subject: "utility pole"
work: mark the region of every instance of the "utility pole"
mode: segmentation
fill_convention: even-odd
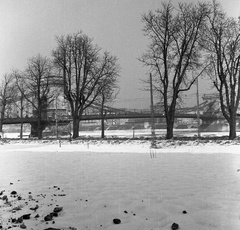
[[[23,94],[21,91],[20,102],[20,116],[21,120],[20,129],[20,139],[24,138],[23,137],[23,101],[24,97],[23,99]]]
[[[201,136],[200,131],[200,118],[199,103],[199,90],[198,77],[196,80],[197,94],[196,92],[197,98],[197,117],[198,131],[198,138],[202,137]]]
[[[55,115],[56,129],[56,139],[58,139],[58,123],[57,118],[58,120],[57,113],[57,109],[58,111],[57,106],[57,96],[56,94],[56,98],[55,111]]]
[[[153,98],[153,94],[152,79],[152,75],[150,72],[150,92],[151,108],[151,131],[152,137],[155,137],[155,128],[154,113]]]

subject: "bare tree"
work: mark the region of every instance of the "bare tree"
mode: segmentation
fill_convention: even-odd
[[[104,125],[106,113],[107,112],[105,108],[105,107],[110,105],[114,100],[119,92],[119,89],[117,84],[117,80],[119,68],[117,67],[116,69],[112,69],[112,72],[111,70],[106,78],[105,78],[101,84],[103,85],[102,91],[100,93],[98,98],[96,99],[100,102],[100,106],[101,120],[101,138],[104,138],[105,136],[105,125]]]
[[[12,75],[6,73],[1,81],[0,90],[0,106],[1,110],[0,127],[0,133],[2,133],[3,123],[5,115],[5,112],[7,104],[11,102],[14,99],[16,91],[14,85],[14,81]]]
[[[149,69],[158,85],[155,85],[162,96],[164,104],[164,110],[167,127],[167,131],[166,138],[169,139],[173,137],[173,130],[176,104],[180,93],[189,90],[198,76],[202,73],[202,71],[196,76],[192,76],[189,72],[190,70],[199,69],[201,68],[200,61],[200,52],[198,42],[201,35],[201,31],[206,19],[208,12],[208,6],[200,2],[196,5],[190,4],[183,4],[179,3],[178,8],[175,10],[171,3],[163,3],[161,9],[143,15],[142,20],[144,24],[144,29],[145,35],[149,38],[151,42],[146,53],[142,55],[140,59]]]
[[[19,70],[15,69],[16,70],[13,70],[12,76],[15,82],[16,94],[14,102],[13,100],[13,104],[18,110],[19,108],[20,113],[20,117],[21,121],[20,126],[20,139],[24,138],[23,137],[23,112],[25,108],[25,104],[26,98],[25,100],[23,92],[25,92],[25,86],[23,82],[21,80],[24,78],[20,78],[21,74]]]
[[[206,60],[210,63],[210,67],[208,69],[208,73],[213,81],[215,87],[219,93],[221,108],[223,115],[226,119],[229,125],[229,139],[234,139],[236,136],[236,123],[237,111],[239,103],[240,97],[240,21],[229,17],[224,13],[220,6],[218,2],[214,1],[213,2],[211,7],[212,11],[208,18],[208,23],[204,30],[205,31],[204,35],[203,45],[208,55]]]
[[[63,77],[64,94],[70,105],[71,113],[73,120],[73,138],[79,137],[79,123],[83,113],[96,99],[102,91],[104,87],[104,83],[103,79],[108,78],[109,74],[117,69],[117,59],[106,52],[102,56],[100,53],[101,49],[97,46],[93,44],[92,39],[80,32],[70,35],[57,37],[57,41],[58,47],[53,52],[54,61],[55,65]]]
[[[44,119],[46,114],[46,109],[50,103],[54,100],[54,94],[51,90],[50,85],[50,78],[52,69],[52,65],[51,61],[47,58],[40,55],[36,55],[38,56],[29,59],[28,65],[24,73],[20,74],[15,74],[17,85],[20,92],[26,100],[28,102],[32,105],[34,110],[34,114],[37,118],[37,123],[32,125],[31,135],[36,136],[40,139],[42,139],[42,133],[47,123],[44,123]]]

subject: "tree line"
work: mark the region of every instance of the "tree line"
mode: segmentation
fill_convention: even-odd
[[[219,94],[222,113],[229,125],[229,139],[234,139],[236,135],[236,125],[237,113],[240,97],[240,20],[228,16],[217,1],[213,0],[212,2],[202,3],[179,3],[176,8],[169,2],[163,2],[161,8],[142,15],[142,19],[144,35],[150,40],[147,50],[139,59],[152,75],[154,90],[160,94],[160,99],[163,103],[167,129],[166,139],[172,138],[176,107],[182,93],[190,89],[198,77],[205,73],[211,80],[213,85]],[[4,119],[4,111],[7,103],[15,94],[22,100],[28,100],[36,110],[38,121],[38,137],[42,138],[43,127],[41,127],[42,111],[55,99],[50,87],[50,76],[54,75],[61,76],[63,84],[62,92],[69,104],[73,123],[73,139],[79,136],[79,122],[84,111],[94,102],[98,101],[102,106],[113,98],[118,87],[117,82],[120,70],[117,58],[108,52],[102,52],[101,48],[93,43],[93,40],[81,32],[56,38],[57,47],[52,52],[52,60],[40,55],[29,59],[27,67],[24,71],[15,70],[10,74],[6,74],[3,79],[0,90],[1,114],[1,119]],[[34,100],[29,99],[29,95],[33,95]],[[2,129],[2,122],[0,122],[0,132]],[[104,115],[104,109],[101,114]]]
[[[0,133],[2,130],[2,125],[5,113],[7,103],[12,100],[18,99],[22,105],[24,100],[28,102],[34,109],[37,120],[37,137],[42,140],[42,133],[44,129],[43,119],[43,111],[47,109],[54,100],[58,94],[62,94],[69,104],[71,115],[73,122],[73,138],[79,137],[79,124],[84,111],[95,102],[101,104],[103,116],[104,114],[104,106],[115,97],[118,88],[117,81],[119,76],[120,68],[116,57],[107,52],[102,52],[102,49],[93,43],[93,40],[81,32],[73,34],[64,36],[59,36],[56,38],[57,46],[52,52],[52,59],[38,55],[29,59],[26,69],[23,71],[13,70],[11,74],[6,74],[3,79],[0,91],[1,105],[1,112]],[[61,88],[59,88],[59,92],[55,89],[53,90],[52,84],[53,76],[60,76],[61,80]],[[20,106],[21,117],[24,107]]]
[[[176,107],[178,101],[181,97],[181,93],[189,90],[199,76],[205,73],[212,81],[213,85],[218,92],[220,101],[222,114],[229,124],[229,139],[234,139],[236,136],[236,124],[237,112],[240,96],[240,18],[236,19],[228,16],[217,1],[213,0],[213,2],[192,4],[179,3],[178,7],[174,7],[170,2],[163,3],[161,8],[153,12],[151,11],[143,15],[142,20],[144,27],[145,36],[149,38],[150,42],[148,49],[139,59],[151,72],[154,79],[154,85],[155,91],[159,93],[163,102],[167,128],[166,138],[169,139],[173,137],[173,129]]]

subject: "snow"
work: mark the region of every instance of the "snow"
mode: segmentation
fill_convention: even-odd
[[[151,140],[129,140],[91,140],[67,142],[25,141],[26,142],[16,141],[0,145],[0,190],[6,190],[3,194],[9,196],[9,205],[4,200],[0,200],[0,222],[5,230],[14,224],[8,222],[9,218],[17,218],[24,214],[31,213],[31,218],[23,221],[28,229],[46,229],[52,227],[62,229],[100,229],[144,229],[170,229],[174,222],[179,224],[180,229],[189,230],[200,230],[223,229],[240,230],[240,146],[238,141],[165,141],[158,140],[156,144],[157,148],[151,148]],[[45,216],[51,212],[56,205],[64,208],[58,217],[53,218],[55,222],[43,220]],[[23,199],[18,201],[17,198],[10,197],[11,191],[16,191]],[[113,218],[119,218],[122,222],[118,225],[113,223]],[[13,208],[20,206],[22,209],[13,213]],[[40,207],[35,211],[28,209],[37,205]],[[12,229],[19,229],[19,224],[15,225]],[[34,218],[35,214],[41,215],[38,219]],[[181,213],[185,210],[186,214]]]

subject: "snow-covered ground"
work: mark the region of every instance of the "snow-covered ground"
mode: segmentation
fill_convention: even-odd
[[[68,142],[54,142],[38,141],[23,143],[17,141],[0,145],[0,191],[5,190],[1,196],[8,195],[8,201],[0,199],[0,223],[5,230],[14,225],[13,229],[17,229],[24,224],[29,229],[39,230],[51,228],[60,229],[110,229],[152,230],[171,229],[172,223],[178,223],[179,229],[188,230],[201,230],[222,229],[240,230],[240,146],[238,142],[222,141],[215,142],[207,141],[174,141],[156,141],[157,149],[151,148],[151,141],[143,140],[112,140],[98,141],[94,140],[80,141]],[[52,221],[44,221],[44,219],[57,205],[63,208],[58,217],[53,217]],[[30,219],[23,220],[23,224],[11,221],[18,218],[25,214],[31,214]],[[121,224],[113,224],[114,218],[121,219]],[[11,191],[17,191],[15,198],[10,196]],[[35,218],[38,213],[39,217]]]
[[[118,137],[122,138],[125,137],[129,138],[136,137],[147,137],[151,136],[151,129],[133,129],[131,130],[106,130],[105,132],[105,136],[108,137]],[[197,134],[197,129],[174,129],[174,136],[189,136],[189,137],[198,135]],[[100,130],[96,130],[94,131],[80,131],[79,134],[80,137],[101,137],[101,132]],[[227,136],[229,132],[203,132],[202,131],[201,136],[205,137],[208,136]],[[20,137],[20,133],[18,132],[5,132],[1,135],[5,138],[18,138]],[[157,136],[165,136],[166,132],[166,129],[156,129],[155,132]],[[30,132],[24,132],[23,135],[24,138],[28,138],[30,134]],[[237,135],[240,136],[240,132],[237,132]]]

